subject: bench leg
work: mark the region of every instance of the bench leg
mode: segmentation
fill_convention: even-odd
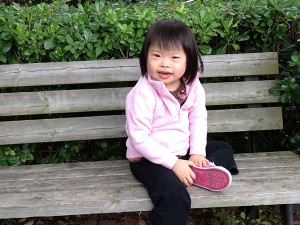
[[[257,135],[253,132],[249,132],[251,133],[248,133],[248,146],[249,152],[254,153],[256,152],[256,139]]]
[[[285,205],[280,205],[281,218],[282,218],[283,225],[293,225],[293,206],[292,204],[289,204]]]
[[[259,216],[259,207],[257,206],[248,206],[246,207],[247,217],[249,217],[251,219],[257,219]]]

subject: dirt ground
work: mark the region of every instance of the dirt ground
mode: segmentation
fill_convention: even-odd
[[[0,225],[148,225],[147,220],[148,212],[134,212],[132,213],[120,213],[104,214],[82,215],[72,216],[56,217],[34,218],[18,219],[0,220]],[[234,208],[229,208],[213,210],[214,209],[193,209],[187,225],[202,225],[221,224],[228,225],[235,224],[240,218],[241,212],[245,211],[245,209],[241,210],[241,208],[236,207]],[[260,215],[258,215],[257,223],[252,220],[250,223],[250,219],[243,221],[243,224],[252,224],[257,225],[261,224],[280,225],[280,213],[277,207],[273,207],[269,207],[259,208]],[[295,208],[294,219],[294,225],[300,225],[300,208],[297,204]],[[242,224],[240,219],[238,224]]]

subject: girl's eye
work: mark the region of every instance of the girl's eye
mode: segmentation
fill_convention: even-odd
[[[159,54],[155,54],[154,52],[153,56],[156,57],[160,57],[160,55]]]
[[[181,57],[175,56],[173,56],[173,59],[179,59]]]

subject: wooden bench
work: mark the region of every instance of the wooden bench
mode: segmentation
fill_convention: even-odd
[[[0,145],[31,143],[118,138],[125,138],[124,125],[125,121],[124,110],[125,96],[140,75],[138,59],[112,60],[76,62],[24,64],[14,65],[0,65],[0,126]],[[83,162],[60,164],[49,164],[0,167],[0,218],[15,218],[107,213],[151,210],[152,204],[144,188],[130,173],[127,160]],[[249,54],[203,56],[205,71],[202,82],[206,91],[208,112],[209,133],[236,132],[245,132],[283,129],[282,112],[278,95],[271,95],[268,90],[276,83],[270,77],[278,72],[278,60],[277,53],[253,53]],[[285,204],[289,213],[287,223],[292,224],[292,205],[300,202],[300,158],[290,151],[278,152],[271,148],[269,152],[235,154],[235,157],[240,173],[234,176],[231,187],[223,192],[211,192],[194,186],[188,189],[191,195],[193,208],[199,208]],[[34,89],[24,91],[22,87],[34,87],[53,86],[53,91],[34,91]],[[225,78],[227,82],[216,82]],[[258,79],[251,79],[254,75]]]

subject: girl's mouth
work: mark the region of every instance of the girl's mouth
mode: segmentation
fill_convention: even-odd
[[[159,75],[161,79],[168,79],[172,74],[171,73],[163,72],[159,72]]]

